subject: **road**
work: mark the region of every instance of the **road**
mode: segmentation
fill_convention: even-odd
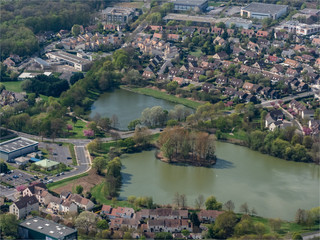
[[[92,140],[88,139],[76,139],[60,138],[56,138],[55,141],[56,142],[72,143],[74,145],[75,153],[78,164],[73,170],[69,172],[65,172],[65,174],[60,176],[48,177],[55,182],[87,172],[91,169],[92,162],[91,161],[90,155],[86,147]],[[18,135],[22,137],[33,139],[39,141],[52,141],[52,139],[39,137],[34,135],[24,133],[11,130]],[[125,131],[111,130],[114,132],[118,133],[119,137],[123,139],[134,136],[134,131]],[[150,129],[151,134],[161,133],[162,129],[160,127],[155,129]],[[110,137],[108,138],[102,138],[101,141],[106,142],[114,140],[114,139]]]
[[[273,106],[270,104],[273,102],[281,101],[280,100],[284,102],[287,101],[289,101],[295,99],[309,96],[313,96],[314,94],[314,92],[310,91],[308,92],[306,92],[298,94],[293,96],[285,97],[281,99],[277,99],[265,101],[264,101],[260,104],[264,107],[269,107]]]

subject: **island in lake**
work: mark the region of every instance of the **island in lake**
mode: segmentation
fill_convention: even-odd
[[[205,132],[190,130],[186,129],[182,127],[174,126],[176,127],[170,127],[165,129],[161,135],[158,141],[158,146],[160,150],[156,153],[156,157],[161,160],[165,162],[171,163],[188,164],[196,166],[210,167],[216,163],[215,148],[215,140],[214,136],[209,134]]]

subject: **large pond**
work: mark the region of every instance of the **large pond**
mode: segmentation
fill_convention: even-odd
[[[160,106],[167,110],[173,109],[176,104],[168,101],[144,95],[139,94],[125,90],[121,89],[117,89],[112,92],[108,92],[101,95],[94,103],[92,107],[90,117],[94,116],[98,113],[103,117],[107,117],[111,118],[114,114],[118,117],[119,125],[116,127],[122,130],[128,130],[127,125],[133,120],[140,118],[143,110],[148,107]]]
[[[140,196],[152,196],[155,202],[161,204],[171,204],[175,193],[178,192],[187,196],[188,205],[193,205],[195,200],[199,194],[203,194],[205,198],[211,195],[215,195],[218,201],[223,202],[230,200],[234,201],[235,205],[235,211],[238,211],[241,204],[247,201],[249,208],[255,208],[258,214],[265,217],[280,218],[286,220],[294,220],[295,213],[298,208],[309,209],[313,207],[319,206],[319,165],[291,162],[264,155],[244,147],[226,143],[217,142],[216,149],[218,160],[217,164],[212,168],[185,166],[181,166],[164,163],[154,157],[154,151],[148,151],[135,154],[125,155],[122,157],[123,169],[123,184],[120,197],[124,198],[131,195]]]

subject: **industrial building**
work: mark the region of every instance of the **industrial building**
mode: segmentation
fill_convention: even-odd
[[[205,11],[208,6],[208,0],[171,0],[170,2],[174,4],[174,10],[177,11],[190,11],[188,10],[196,11],[197,9],[200,11]]]
[[[6,161],[19,157],[38,150],[38,142],[26,138],[20,137],[19,137],[0,143],[0,158]]]
[[[77,230],[68,227],[57,223],[53,221],[45,219],[39,217],[35,217],[26,220],[19,224],[18,231],[19,235],[21,239],[41,239],[45,240],[49,239],[54,240],[73,240],[77,239]]]
[[[59,52],[51,52],[46,54],[47,57],[53,59],[58,60],[64,62],[73,67],[77,70],[80,71],[86,71],[90,69],[91,63],[89,60],[82,58],[78,57],[75,55],[61,51],[57,51]]]
[[[288,12],[288,6],[286,5],[268,4],[262,3],[258,3],[254,2],[245,7],[241,9],[241,16],[244,17],[252,18],[256,18],[260,19],[267,18],[277,19],[284,15]]]
[[[135,10],[132,8],[114,7],[109,7],[103,10],[102,11],[102,19],[105,21],[109,23],[122,24],[129,23],[135,15]]]
[[[229,29],[233,23],[235,26],[235,27],[239,28],[241,27],[245,29],[250,29],[252,26],[252,21],[247,19],[237,18],[238,17],[234,17],[229,19],[228,20],[224,22]]]

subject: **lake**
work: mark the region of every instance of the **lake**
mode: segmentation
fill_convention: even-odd
[[[143,110],[148,107],[150,108],[154,106],[160,106],[164,109],[169,110],[173,109],[176,104],[168,101],[132,92],[127,90],[121,89],[116,89],[116,90],[102,94],[94,103],[92,106],[90,117],[94,117],[98,113],[103,117],[107,117],[111,118],[113,114],[116,115],[119,121],[119,125],[116,127],[122,130],[128,130],[127,125],[133,120],[140,118]]]
[[[173,165],[162,162],[154,157],[154,151],[150,151],[122,156],[123,170],[123,185],[121,190],[120,197],[125,198],[131,195],[140,196],[152,196],[155,202],[161,204],[171,204],[175,193],[178,192],[187,196],[188,205],[194,205],[195,200],[199,194],[203,194],[205,198],[213,194],[219,201],[224,203],[231,199],[235,204],[235,212],[239,211],[240,205],[247,201],[249,208],[254,208],[260,216],[275,218],[279,217],[284,220],[294,220],[295,213],[298,208],[309,209],[313,207],[319,206],[319,165],[291,162],[276,158],[256,152],[244,147],[222,142],[217,142],[216,147],[216,152],[218,159],[217,164],[212,168]]]

